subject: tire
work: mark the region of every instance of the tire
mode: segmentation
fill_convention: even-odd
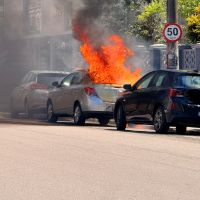
[[[126,118],[125,113],[123,109],[122,105],[119,105],[116,112],[116,116],[115,120],[117,129],[119,131],[124,131],[126,128]]]
[[[29,105],[27,101],[25,101],[25,112],[26,118],[30,119],[33,118],[33,114],[29,107]]]
[[[74,124],[78,126],[82,126],[85,125],[85,118],[82,111],[81,106],[77,103],[76,105],[75,103],[74,110],[74,115],[73,116],[74,120]]]
[[[186,134],[187,130],[187,127],[183,125],[176,125],[176,134]]]
[[[50,101],[47,105],[47,121],[51,123],[56,123],[58,118],[54,113],[53,106],[53,105]]]
[[[108,124],[110,120],[109,118],[98,118],[99,123],[101,126],[105,126],[108,125]]]
[[[157,108],[155,112],[154,117],[153,124],[154,122],[154,128],[156,132],[157,133],[168,133],[169,127],[168,123],[166,121],[166,117],[163,106],[161,106]]]

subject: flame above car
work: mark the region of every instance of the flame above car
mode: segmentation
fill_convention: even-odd
[[[132,66],[126,66],[126,62],[130,57],[134,56],[134,52],[129,48],[126,45],[123,39],[118,35],[111,35],[106,39],[106,44],[96,47],[92,44],[88,38],[84,40],[83,44],[81,45],[80,50],[84,58],[88,64],[88,69],[90,76],[94,83],[101,84],[121,84],[129,83],[134,84],[141,76],[142,70],[139,68],[132,72],[131,69]]]

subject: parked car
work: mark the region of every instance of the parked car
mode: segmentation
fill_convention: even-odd
[[[54,81],[53,85],[57,87],[51,89],[47,103],[47,117],[49,122],[56,122],[59,117],[73,117],[75,125],[84,125],[86,119],[91,118],[97,118],[101,125],[105,125],[109,123],[109,121],[113,116],[114,104],[122,87],[123,86],[119,87],[115,85],[103,84],[95,84],[91,79],[89,74],[87,70],[78,70],[65,77],[60,84]]]
[[[200,127],[200,73],[192,71],[192,72],[187,71],[169,70],[157,70],[149,73],[143,77],[135,84],[133,86],[129,85],[124,85],[125,92],[122,95],[116,102],[114,112],[114,117],[116,124],[118,130],[125,130],[127,123],[149,124],[153,124],[154,128],[157,133],[167,133],[170,126],[176,126],[176,133],[185,133],[188,126],[196,127]]]
[[[26,74],[19,86],[16,87],[13,91],[10,98],[10,105],[11,113],[12,117],[18,117],[19,112],[20,113],[26,113],[27,117],[32,117],[33,113],[37,111],[46,111],[46,104],[48,96],[48,91],[50,86],[51,87],[52,86],[52,82],[58,81],[59,82],[66,76],[70,73],[66,72],[52,71],[30,71],[30,72]]]

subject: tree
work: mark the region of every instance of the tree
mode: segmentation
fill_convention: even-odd
[[[193,14],[189,17],[187,18],[188,26],[188,30],[187,35],[189,38],[193,43],[200,42],[200,3],[195,9]]]
[[[136,37],[145,39],[147,41],[151,43],[157,42],[158,41],[162,38],[162,34],[163,24],[165,23],[166,19],[166,13],[164,9],[164,2],[166,1],[162,1],[156,0],[149,4],[144,6],[142,12],[137,16],[136,27],[138,29],[133,30],[133,33],[136,34]]]
[[[142,7],[141,5],[140,10],[135,22],[134,20],[129,27],[129,33],[136,35],[137,38],[141,38],[152,43],[159,42],[163,42],[162,36],[162,32],[165,22],[166,24],[167,19],[166,14],[167,16],[166,9],[167,11],[166,5],[167,7],[167,0],[153,0],[150,4],[146,4]],[[178,10],[179,20],[186,30],[187,32],[187,23],[186,19],[193,14],[194,10],[194,8],[198,6],[199,4],[199,0],[178,0]],[[184,36],[187,37],[188,35]],[[185,40],[187,39],[186,37]]]

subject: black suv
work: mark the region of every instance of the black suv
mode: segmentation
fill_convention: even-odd
[[[123,86],[125,90],[121,97],[117,100],[115,104],[114,115],[115,123],[116,121],[117,130],[126,130],[126,123],[145,124],[153,124],[154,128],[157,133],[167,133],[170,126],[176,126],[176,132],[185,134],[187,126],[200,127],[200,73],[193,71],[192,72],[175,70],[157,70],[159,71],[154,71],[147,74],[143,77],[135,84],[132,86],[127,84]]]

